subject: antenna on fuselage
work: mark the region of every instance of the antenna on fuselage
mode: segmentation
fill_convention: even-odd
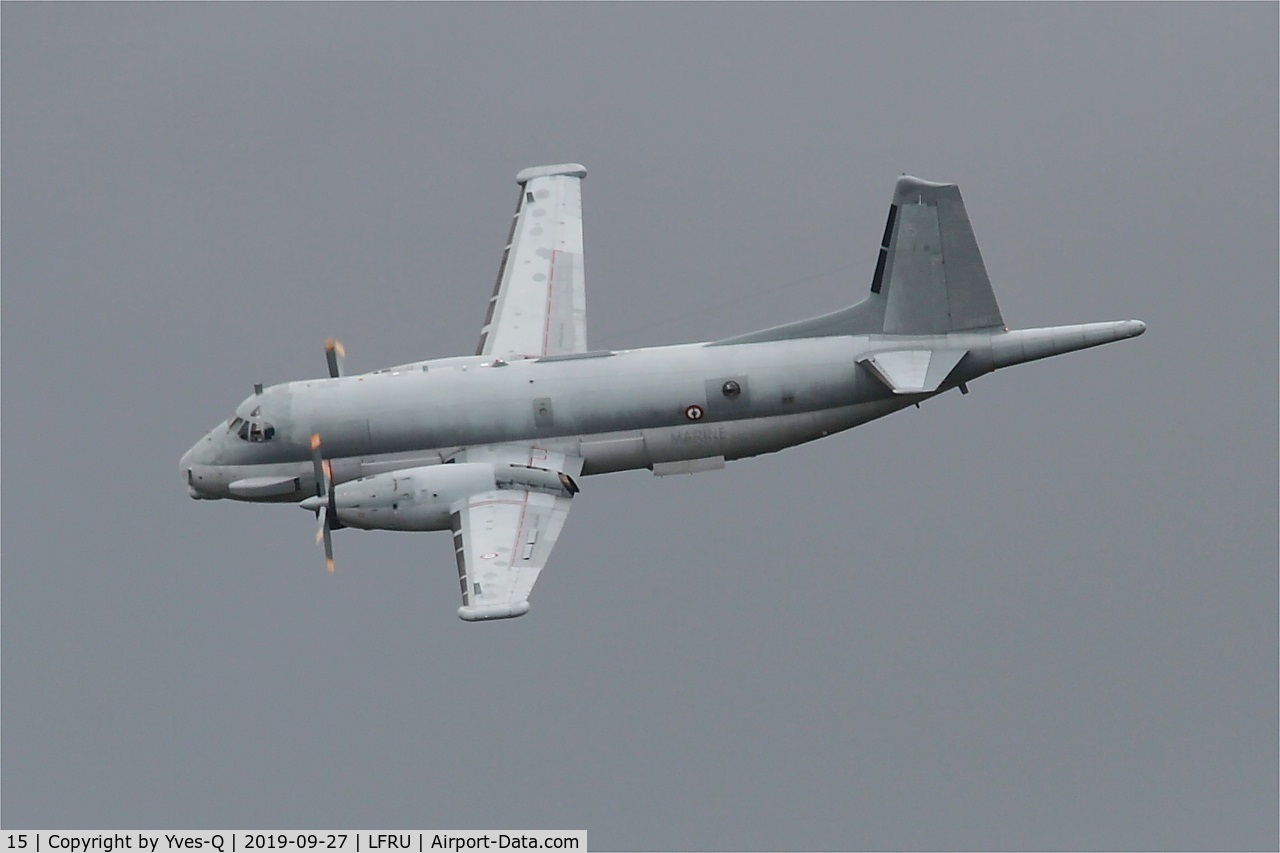
[[[342,376],[345,359],[345,350],[341,342],[333,338],[328,338],[325,343],[325,350],[329,373],[330,378],[337,378]]]

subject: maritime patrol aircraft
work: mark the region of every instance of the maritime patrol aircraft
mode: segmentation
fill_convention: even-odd
[[[328,569],[333,572],[333,529],[451,530],[462,604],[457,615],[468,622],[525,615],[532,587],[552,552],[585,475],[645,468],[657,475],[699,472],[832,435],[929,399],[1001,368],[1141,335],[1146,326],[1138,319],[1009,331],[999,310],[958,186],[903,176],[897,180],[867,298],[833,313],[720,340],[632,350],[592,350],[587,345],[581,184],[587,173],[579,163],[528,168],[517,173],[518,200],[474,355],[415,362],[357,375],[346,375],[342,345],[327,341],[328,377],[255,387],[254,392],[182,457],[179,469],[192,498],[295,503],[316,515]]]

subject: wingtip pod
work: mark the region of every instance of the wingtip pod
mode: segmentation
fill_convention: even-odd
[[[541,177],[547,177],[559,175],[565,175],[582,179],[587,175],[585,166],[575,163],[559,164],[530,167],[522,170],[516,175],[516,181],[519,185],[523,185],[529,181]]]
[[[514,618],[521,616],[528,612],[530,605],[527,600],[508,604],[480,605],[476,606],[462,606],[457,611],[459,618],[465,621],[472,622]]]

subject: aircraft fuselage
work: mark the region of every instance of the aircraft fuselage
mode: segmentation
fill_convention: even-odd
[[[254,411],[275,430],[269,441],[244,441],[224,424],[214,428],[180,462],[194,496],[292,503],[314,494],[308,439],[320,433],[337,483],[401,467],[442,463],[459,447],[525,441],[582,456],[584,475],[643,468],[670,473],[714,467],[725,461],[781,450],[881,417],[934,394],[896,396],[855,360],[878,345],[871,337],[835,337],[725,346],[694,344],[512,361],[474,356],[418,362],[362,375],[297,381],[268,387],[246,399],[236,410],[245,419]],[[946,389],[989,370],[979,358],[961,365]],[[296,477],[296,488],[275,487],[230,489],[233,483],[276,480]],[[988,335],[964,335],[972,343]],[[891,347],[903,347],[900,336]]]

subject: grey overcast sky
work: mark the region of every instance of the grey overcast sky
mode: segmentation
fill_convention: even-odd
[[[55,828],[588,828],[593,848],[1273,848],[1277,842],[1277,29],[1277,4],[712,5],[4,4],[3,11],[3,824]],[[1012,327],[1139,317],[1151,327],[1143,338],[1015,369],[850,433],[713,473],[657,480],[642,471],[590,479],[524,619],[481,627],[461,623],[447,535],[340,532],[338,574],[326,576],[309,516],[293,508],[190,501],[177,471],[178,456],[260,382],[323,375],[323,338],[339,334],[354,370],[473,350],[522,166],[583,162],[591,345],[629,347],[719,337],[837,308],[866,294],[894,181],[901,172],[960,183],[1005,317]]]

